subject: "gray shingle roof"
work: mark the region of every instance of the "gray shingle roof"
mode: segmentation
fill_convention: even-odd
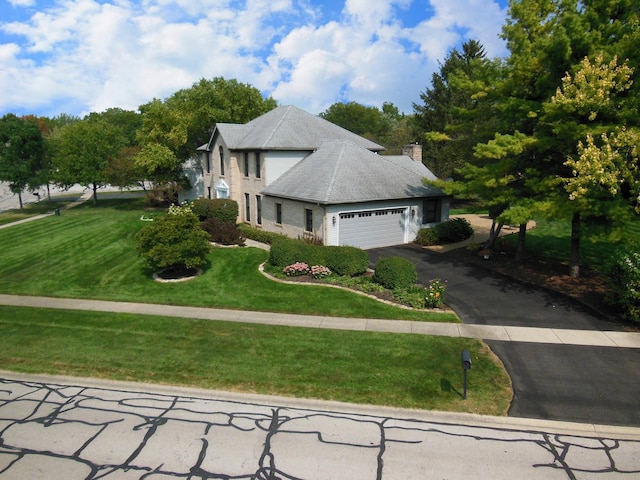
[[[435,180],[434,174],[420,162],[415,161],[407,156],[387,156],[379,155],[350,142],[342,141],[328,141],[321,144],[317,151],[309,155],[263,190],[262,194],[323,204],[338,204],[418,197],[438,196],[443,194],[439,188],[424,185],[423,178]]]
[[[339,140],[350,141],[363,148],[374,151],[382,151],[384,147],[321,118],[293,106],[283,106],[272,110],[244,125],[221,123],[216,125],[216,129],[220,134],[230,149],[243,150],[304,150],[312,151],[318,148],[323,141],[332,140]]]

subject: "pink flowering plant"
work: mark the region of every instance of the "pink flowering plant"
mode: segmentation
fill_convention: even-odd
[[[330,275],[331,275],[332,272],[328,267],[319,265],[315,265],[313,266],[312,266],[310,271],[312,276],[317,279],[324,278]]]
[[[310,270],[309,265],[303,262],[297,262],[287,266],[283,268],[283,273],[288,276],[300,276],[309,274]]]
[[[442,306],[444,302],[444,295],[446,287],[446,283],[438,279],[432,279],[429,284],[425,289],[425,308],[438,308]]]

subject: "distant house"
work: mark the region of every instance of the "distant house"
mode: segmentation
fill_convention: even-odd
[[[239,221],[264,230],[284,234],[293,238],[306,237],[321,239],[325,245],[353,245],[364,249],[412,242],[420,228],[431,226],[448,218],[449,199],[440,189],[424,184],[423,180],[436,178],[422,163],[420,145],[405,146],[406,155],[388,156],[378,154],[383,147],[323,119],[292,106],[284,106],[275,109],[245,124],[217,124],[208,143],[198,148],[198,156],[185,167],[194,188],[182,196],[182,200],[198,198],[230,198],[238,202],[240,209]]]

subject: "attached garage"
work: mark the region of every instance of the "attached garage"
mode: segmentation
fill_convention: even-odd
[[[407,217],[408,207],[340,213],[339,218],[338,231],[339,245],[348,245],[366,249],[406,243]]]

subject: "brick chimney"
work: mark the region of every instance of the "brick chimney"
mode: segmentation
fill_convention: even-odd
[[[414,160],[418,162],[422,162],[422,146],[417,143],[412,144],[404,145],[402,151],[402,155],[408,156]]]

